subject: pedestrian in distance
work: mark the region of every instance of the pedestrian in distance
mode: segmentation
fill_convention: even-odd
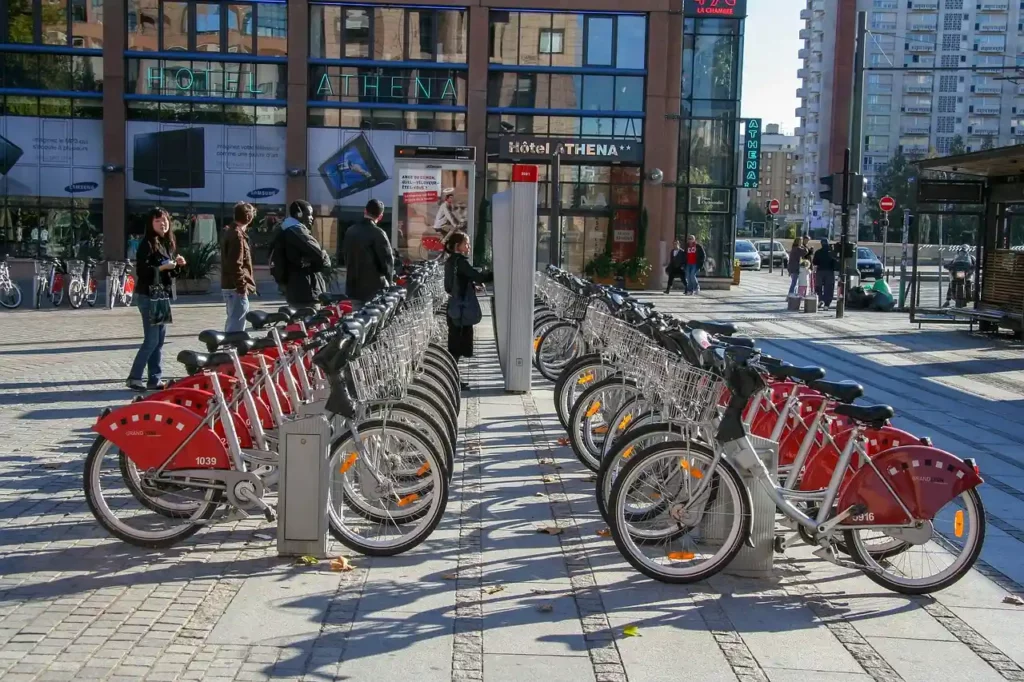
[[[317,305],[319,296],[326,290],[322,272],[330,267],[330,258],[310,231],[314,220],[312,205],[303,200],[291,202],[288,209],[289,214],[271,241],[271,272],[275,281],[283,291],[288,305],[302,307]]]
[[[473,327],[481,321],[482,314],[476,291],[477,285],[493,282],[493,273],[478,270],[469,262],[470,242],[465,232],[457,231],[451,234],[445,244],[447,258],[445,264],[445,289],[449,296],[447,313],[448,333],[448,350],[457,362],[462,358],[469,358],[473,356],[474,346]],[[463,380],[461,387],[463,391],[470,390],[469,384]]]
[[[805,234],[800,240],[794,240],[788,259],[788,270],[791,277],[791,282],[788,295],[793,295],[796,289],[800,271],[800,263],[809,255],[809,237]]]
[[[815,276],[815,290],[822,308],[828,310],[833,301],[837,264],[837,259],[833,250],[827,239],[822,239],[820,248],[814,253],[812,260]]]
[[[394,255],[388,236],[379,225],[384,213],[383,202],[372,198],[365,206],[363,219],[349,228],[344,235],[343,250],[347,270],[346,281],[346,296],[356,305],[369,301],[378,293],[390,286],[394,279]]]
[[[666,287],[665,294],[669,294],[672,288],[674,282],[677,277],[685,281],[684,269],[686,262],[686,252],[682,249],[680,240],[675,240],[669,257],[669,261],[666,267],[666,273],[668,277],[668,283]]]
[[[142,319],[143,341],[135,357],[126,384],[133,391],[160,390],[168,385],[162,378],[162,351],[165,340],[166,325],[170,320],[170,290],[177,270],[186,265],[185,259],[176,253],[176,243],[170,224],[170,216],[163,208],[155,207],[148,213],[145,233],[136,250],[136,300]],[[143,372],[147,372],[147,380],[143,382]]]
[[[685,295],[695,295],[700,293],[698,274],[705,266],[706,258],[706,253],[702,245],[698,243],[694,235],[689,235],[685,249],[684,271],[685,279]]]
[[[226,308],[225,332],[243,331],[245,327],[245,317],[249,310],[249,301],[248,296],[256,291],[251,251],[246,233],[256,214],[256,210],[250,203],[238,202],[233,208],[233,222],[226,226],[222,232],[220,243],[221,261],[221,280],[222,294]]]

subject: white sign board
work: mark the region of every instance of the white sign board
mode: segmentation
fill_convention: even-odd
[[[441,168],[403,168],[399,174],[399,192],[403,198],[405,204],[428,203],[437,203],[441,193]]]

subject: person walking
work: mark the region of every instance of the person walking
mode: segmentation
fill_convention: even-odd
[[[682,249],[680,240],[675,240],[673,246],[666,269],[666,273],[668,277],[668,283],[666,287],[665,294],[669,294],[672,288],[674,281],[677,277],[685,281],[684,269],[686,258],[686,252]]]
[[[448,350],[457,362],[464,357],[469,358],[473,356],[474,346],[473,327],[481,321],[482,315],[476,292],[476,285],[492,282],[494,278],[493,273],[477,270],[469,261],[470,241],[466,234],[460,231],[451,233],[446,243],[447,258],[445,264],[445,288],[449,296],[447,317],[448,329]],[[469,384],[463,380],[461,387],[463,391],[470,390]]]
[[[133,362],[126,384],[130,389],[140,392],[163,389],[168,385],[162,378],[162,351],[165,340],[166,322],[153,319],[154,305],[151,295],[156,287],[163,287],[168,297],[163,305],[169,306],[169,294],[176,271],[187,263],[183,257],[175,254],[176,246],[169,215],[163,208],[155,207],[148,213],[145,233],[137,248],[136,257],[136,300],[142,318],[143,340]],[[147,372],[147,380],[143,382],[143,372]]]
[[[792,295],[795,292],[800,272],[800,263],[808,256],[809,250],[809,237],[805,235],[799,240],[794,240],[788,259],[788,270],[791,277],[791,282],[788,295]]]
[[[225,332],[243,331],[245,327],[245,317],[249,310],[248,296],[256,291],[250,245],[247,236],[247,230],[256,215],[255,207],[245,202],[238,202],[233,208],[233,222],[223,229],[220,242],[221,260],[221,280],[222,294],[226,307]]]
[[[816,294],[823,309],[829,309],[833,301],[837,263],[835,255],[827,239],[821,239],[821,247],[814,254],[812,258],[812,265],[814,269]]]
[[[685,251],[684,267],[685,281],[685,295],[695,295],[700,293],[698,277],[698,273],[704,268],[706,260],[706,253],[702,245],[698,243],[694,235],[688,235]]]
[[[378,225],[384,213],[383,202],[372,198],[365,206],[363,219],[349,228],[344,235],[343,250],[347,270],[346,283],[346,296],[352,300],[354,306],[369,301],[378,293],[390,285],[394,278],[394,256],[388,236]]]
[[[272,274],[278,285],[283,287],[287,303],[291,306],[302,307],[318,304],[318,296],[326,290],[322,272],[330,266],[330,258],[310,231],[314,221],[312,205],[303,200],[291,202],[288,209],[289,216],[285,219],[271,243]]]

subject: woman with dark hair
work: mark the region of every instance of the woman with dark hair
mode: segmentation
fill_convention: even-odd
[[[821,248],[813,255],[812,259],[815,275],[815,289],[822,307],[827,310],[831,305],[833,300],[837,265],[837,257],[827,239],[821,239]]]
[[[463,232],[455,231],[448,236],[445,245],[447,256],[445,264],[445,290],[450,294],[447,317],[448,327],[448,349],[457,362],[461,357],[473,357],[473,326],[480,321],[480,308],[476,293],[476,285],[493,282],[493,273],[478,271],[469,261],[468,256],[470,249],[469,237]],[[461,388],[465,391],[470,388],[466,382],[462,382]]]
[[[148,212],[145,234],[138,247],[136,258],[136,300],[141,314],[144,338],[133,363],[127,382],[129,388],[136,391],[159,390],[167,386],[162,379],[162,350],[165,338],[165,324],[152,324],[150,291],[153,286],[161,286],[170,289],[176,270],[187,263],[183,257],[175,254],[176,246],[170,223],[170,216],[164,209],[157,207]],[[147,381],[143,381],[143,371],[147,371]]]

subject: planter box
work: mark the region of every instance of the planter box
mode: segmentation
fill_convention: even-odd
[[[180,279],[176,280],[176,290],[179,295],[197,295],[209,293],[211,288],[211,280],[208,278],[203,278],[199,279]]]
[[[594,276],[591,278],[594,283],[606,286],[614,286],[616,282],[615,276]]]
[[[628,290],[646,290],[648,286],[648,277],[644,277],[636,280],[627,278],[625,281],[625,288]]]

